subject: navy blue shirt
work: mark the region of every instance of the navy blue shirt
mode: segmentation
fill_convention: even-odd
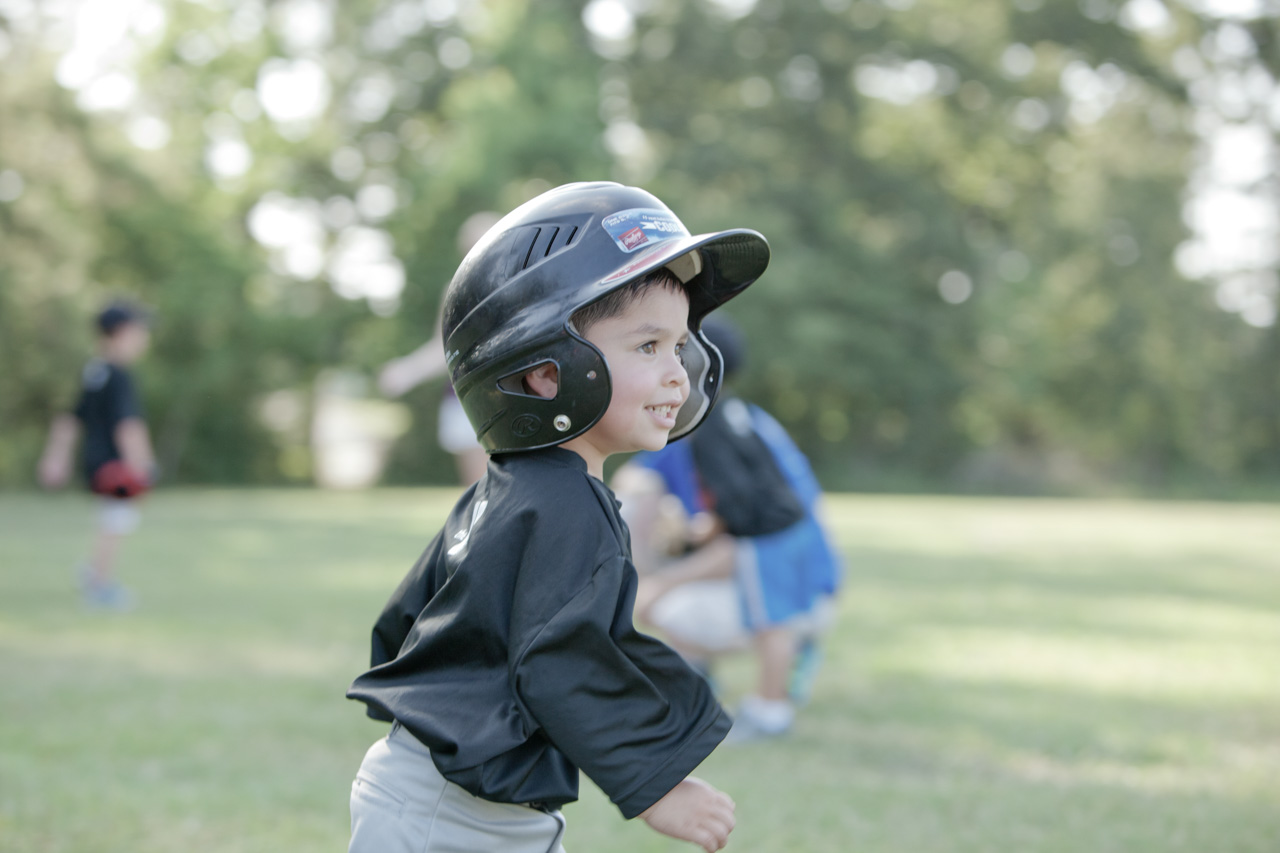
[[[393,595],[374,626],[371,669],[356,679],[347,695],[368,704],[370,717],[398,721],[429,748],[442,775],[477,796],[496,802],[560,805],[577,799],[579,769],[586,773],[629,819],[641,813],[688,775],[726,735],[731,722],[704,681],[669,647],[635,629],[632,615],[638,577],[631,561],[629,537],[612,492],[587,472],[585,462],[575,452],[555,448],[492,457],[485,477],[463,495],[439,533]]]
[[[125,419],[142,417],[142,411],[131,375],[121,366],[95,358],[87,364],[82,373],[81,394],[73,413],[83,425],[84,433],[83,456],[83,474],[91,482],[95,472],[105,463],[122,458],[115,439],[116,429]]]

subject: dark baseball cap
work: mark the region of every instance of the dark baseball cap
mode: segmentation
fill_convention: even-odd
[[[151,320],[151,313],[139,305],[125,301],[116,301],[111,303],[98,314],[96,323],[101,333],[105,335],[110,335],[123,325],[135,322],[149,324]]]
[[[726,316],[717,312],[708,316],[702,323],[702,331],[711,342],[720,352],[726,379],[737,372],[744,363],[747,349],[742,332],[736,324]]]

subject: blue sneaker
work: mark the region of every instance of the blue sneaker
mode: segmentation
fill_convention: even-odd
[[[788,694],[794,703],[801,706],[807,703],[811,697],[813,685],[822,660],[821,648],[813,636],[803,638],[793,663],[788,688]]]
[[[134,595],[126,588],[115,581],[104,583],[86,583],[83,588],[83,596],[85,604],[92,608],[122,612],[132,610],[136,603]]]

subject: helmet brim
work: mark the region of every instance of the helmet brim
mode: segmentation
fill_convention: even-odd
[[[670,267],[685,284],[690,296],[690,322],[694,327],[707,313],[726,302],[761,276],[767,267],[770,253],[767,241],[759,233],[749,229],[733,229],[725,231],[670,238],[637,253],[635,257],[600,282],[602,294],[664,267]],[[696,252],[699,259],[693,267],[693,275],[680,275],[690,267],[675,262]]]

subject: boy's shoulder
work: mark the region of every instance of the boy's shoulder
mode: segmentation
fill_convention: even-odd
[[[489,478],[488,499],[496,503],[506,503],[511,510],[530,509],[536,524],[541,526],[586,528],[599,525],[617,529],[618,502],[608,488],[589,474],[584,459],[575,453],[557,446],[535,451],[494,456]]]
[[[539,450],[495,455],[491,456],[491,474],[495,468],[499,479],[509,490],[520,492],[536,491],[553,485],[585,493],[591,488],[591,478],[587,471],[586,463],[580,455],[556,446]],[[549,499],[553,495],[545,494]]]
[[[103,397],[113,399],[132,399],[136,394],[134,380],[129,370],[121,365],[99,358],[93,358],[82,367],[79,379],[79,393],[85,397]]]

